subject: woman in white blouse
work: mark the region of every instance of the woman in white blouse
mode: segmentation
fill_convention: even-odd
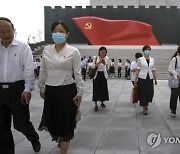
[[[157,84],[156,77],[155,67],[154,58],[150,57],[151,46],[145,45],[142,49],[144,56],[139,58],[137,62],[137,65],[136,76],[134,84],[138,86],[138,90],[140,102],[140,106],[144,107],[143,108],[143,114],[146,115],[148,114],[148,103],[152,101],[154,93],[154,84],[156,85]],[[137,81],[138,78],[138,83]],[[154,79],[154,83],[153,82]]]
[[[168,70],[169,72],[170,73],[174,75],[174,76],[180,80],[180,48],[179,46],[177,51],[175,56],[174,54],[174,57],[171,59]],[[178,98],[179,96],[179,102],[180,100],[180,84],[179,82],[179,87],[175,88],[171,88],[170,106],[171,114],[174,117],[176,117],[176,111]],[[176,64],[176,69],[175,67]]]
[[[135,61],[132,62],[130,66],[131,75],[131,79],[133,86],[134,84],[134,82],[136,77],[137,63],[138,58],[142,57],[142,54],[138,52],[135,54]]]
[[[95,111],[98,111],[98,108],[97,101],[100,101],[101,103],[101,107],[105,108],[107,106],[104,103],[104,102],[109,100],[108,86],[107,83],[108,74],[107,71],[108,70],[110,65],[110,61],[108,56],[106,56],[107,52],[107,51],[106,47],[103,46],[99,48],[98,58],[94,57],[91,67],[93,68],[97,67],[97,71],[93,79],[93,94],[92,101],[96,102],[95,103]]]
[[[111,59],[109,71],[109,75],[110,77],[114,78],[115,76],[115,63],[114,59]],[[112,75],[113,76],[111,76],[111,75]]]
[[[47,46],[44,49],[41,64],[40,75],[38,84],[40,89],[40,95],[44,100],[44,111],[45,121],[47,128],[50,133],[58,143],[60,143],[61,150],[60,154],[66,154],[69,146],[70,141],[74,136],[74,130],[76,126],[76,122],[75,119],[77,111],[77,108],[80,104],[82,96],[84,90],[83,81],[81,75],[81,57],[79,52],[76,48],[71,46],[66,43],[66,40],[69,35],[69,29],[65,22],[60,21],[56,21],[51,25],[52,38],[55,44]]]

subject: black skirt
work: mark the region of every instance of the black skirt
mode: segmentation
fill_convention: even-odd
[[[93,79],[93,94],[92,101],[102,101],[100,102],[108,101],[109,99],[109,94],[108,89],[107,80],[104,75],[104,72],[100,71],[99,70],[95,79]]]
[[[115,73],[115,67],[114,66],[110,66],[109,71],[109,73]]]
[[[148,74],[146,78],[147,79],[138,78],[138,93],[140,101],[140,106],[148,106],[148,104],[150,101],[151,103],[153,98],[154,92],[154,88],[153,79],[150,79],[149,74]]]
[[[77,91],[75,83],[72,84],[63,86],[50,86],[46,85],[44,108],[43,114],[44,121],[41,126],[41,128],[46,127],[52,137],[52,140],[56,140],[57,141],[60,139],[64,141],[68,141],[74,137],[74,130],[76,126],[76,122],[75,120],[77,111],[77,107],[73,101],[73,99],[77,93]],[[47,126],[43,126],[43,124],[45,125]]]

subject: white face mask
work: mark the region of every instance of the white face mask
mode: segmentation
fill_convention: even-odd
[[[66,38],[65,39],[66,34],[57,32],[58,33],[52,33],[52,37],[53,41],[57,44],[61,44],[61,43],[65,42]]]
[[[144,53],[144,55],[149,56],[150,54],[150,50],[145,50]]]

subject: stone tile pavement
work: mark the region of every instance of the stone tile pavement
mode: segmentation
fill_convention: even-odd
[[[108,79],[108,83],[110,99],[106,104],[106,108],[101,108],[99,103],[99,112],[94,112],[94,104],[91,100],[92,96],[92,81],[88,79],[85,82],[85,93],[84,93],[80,109],[82,113],[82,119],[77,125],[74,138],[71,142],[68,154],[176,154],[180,153],[180,108],[178,102],[178,109],[176,119],[170,116],[169,106],[170,90],[167,85],[167,80],[159,80],[157,85],[155,87],[155,93],[153,101],[149,106],[148,115],[144,116],[142,113],[142,108],[137,104],[131,104],[130,99],[132,87],[132,83],[128,80],[122,79],[117,79]],[[43,131],[41,132],[37,130],[41,117],[43,106],[43,101],[39,96],[39,92],[37,86],[37,80],[36,85],[32,95],[32,99],[30,104],[31,120],[39,134],[42,148],[39,154],[59,154],[60,149],[57,147],[57,143],[51,141],[51,138],[48,132]],[[34,152],[29,141],[25,137],[25,136],[15,130],[12,125],[13,132],[16,148],[16,154],[33,154]]]

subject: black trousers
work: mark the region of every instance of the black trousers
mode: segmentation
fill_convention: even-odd
[[[11,120],[13,117],[14,128],[19,131],[23,133],[27,138],[28,140],[32,142],[36,141],[40,138],[39,137],[32,124],[30,121],[29,105],[23,106],[21,102],[21,96],[24,89],[24,83],[23,81],[21,82],[15,86],[11,87],[7,89],[2,89],[4,88],[0,87],[0,154],[14,154],[15,152],[14,142],[11,130]]]
[[[128,67],[125,67],[125,78],[128,77]]]
[[[83,68],[81,70],[82,77],[85,82],[86,79],[86,70],[87,69]]]
[[[121,67],[118,67],[118,77],[121,77]]]
[[[179,96],[179,102],[180,100],[180,84],[178,88],[171,88],[170,104],[170,109],[172,113],[176,114],[176,111],[178,98]]]

